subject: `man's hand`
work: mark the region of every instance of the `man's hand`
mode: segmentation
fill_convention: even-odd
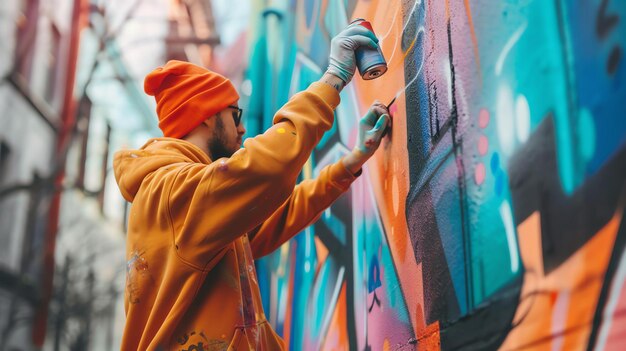
[[[357,173],[362,166],[375,152],[379,147],[385,131],[390,122],[389,113],[386,106],[376,100],[364,117],[360,120],[358,137],[356,145],[352,152],[343,158],[343,162],[347,169],[354,174]]]
[[[327,72],[340,78],[346,84],[350,82],[355,72],[356,68],[355,50],[362,46],[367,46],[373,49],[378,49],[378,40],[374,34],[363,26],[355,23],[350,25],[332,39],[330,51],[329,64]]]

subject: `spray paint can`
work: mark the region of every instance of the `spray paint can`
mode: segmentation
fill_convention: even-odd
[[[355,52],[356,62],[359,72],[364,80],[370,80],[375,79],[383,75],[387,70],[387,64],[383,56],[381,49],[373,49],[369,47],[361,46]],[[373,33],[374,33],[371,23],[363,19],[360,18],[353,21],[351,24],[361,25]]]

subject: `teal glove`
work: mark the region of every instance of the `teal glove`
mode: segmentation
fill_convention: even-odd
[[[390,122],[390,118],[386,107],[376,102],[368,111],[364,117],[360,120],[356,148],[368,158],[377,150],[384,135],[386,129]]]
[[[355,50],[362,46],[366,46],[376,50],[378,49],[378,40],[373,33],[364,27],[355,23],[350,25],[333,38],[331,42],[329,65],[327,71],[343,80],[345,84],[350,82],[355,72],[356,68]]]
[[[373,155],[380,145],[381,141],[384,136],[385,131],[391,123],[387,108],[381,103],[377,101],[370,108],[364,117],[360,120],[359,124],[357,144],[352,151],[343,157],[342,161],[345,167],[352,173],[357,175],[365,162]]]

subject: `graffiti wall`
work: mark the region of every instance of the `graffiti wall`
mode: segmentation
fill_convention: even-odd
[[[249,128],[253,134],[267,127],[274,112],[292,95],[320,77],[326,68],[330,38],[358,16],[372,21],[390,70],[381,78],[366,82],[357,77],[342,93],[333,129],[325,135],[303,171],[303,178],[313,178],[324,165],[334,162],[355,145],[357,121],[375,99],[386,103],[398,97],[391,109],[394,128],[351,189],[321,216],[320,220],[270,256],[258,261],[265,312],[292,350],[495,350],[626,350],[626,224],[623,220],[626,192],[626,4],[620,0],[531,0],[509,1],[461,0],[279,0],[257,2],[248,75],[251,82]]]

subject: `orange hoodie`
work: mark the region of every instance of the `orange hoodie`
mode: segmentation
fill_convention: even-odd
[[[313,83],[307,90],[294,96],[274,117],[274,125],[263,134],[246,140],[243,147],[231,157],[211,161],[203,151],[187,141],[170,138],[151,139],[140,150],[125,150],[115,154],[114,171],[122,196],[132,203],[129,216],[127,243],[126,322],[122,344],[122,350],[279,350],[284,348],[283,341],[271,328],[263,312],[253,260],[271,252],[315,220],[340,195],[347,190],[355,178],[340,161],[323,169],[317,180],[306,180],[295,186],[298,175],[316,144],[333,123],[333,111],[340,101],[335,89],[323,83]]]

